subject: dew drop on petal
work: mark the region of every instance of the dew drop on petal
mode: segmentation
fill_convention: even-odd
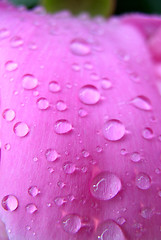
[[[108,140],[113,141],[117,141],[121,139],[125,134],[125,127],[122,122],[118,121],[120,120],[113,119],[108,121],[104,124],[103,131],[104,137]]]
[[[25,74],[22,79],[22,85],[24,89],[31,90],[37,87],[38,86],[38,82],[37,78],[33,77],[35,76],[31,74]]]
[[[87,112],[85,109],[81,108],[80,108],[78,113],[80,117],[86,117],[88,113]]]
[[[63,166],[63,169],[66,174],[71,174],[75,172],[76,168],[74,163],[70,162],[65,162]]]
[[[154,137],[153,130],[150,128],[145,128],[144,130],[143,128],[142,134],[143,138],[147,139],[148,140],[152,139]]]
[[[111,88],[112,85],[110,80],[105,78],[101,80],[101,87],[105,90]]]
[[[139,153],[137,152],[133,152],[131,155],[130,159],[134,162],[139,162],[141,159],[141,157]]]
[[[11,41],[11,46],[15,48],[20,47],[22,46],[24,42],[22,38],[20,37],[16,36],[12,38]]]
[[[56,107],[58,111],[65,111],[67,108],[67,106],[65,102],[61,100],[56,103]]]
[[[13,195],[9,195],[5,196],[2,200],[1,204],[4,209],[8,211],[13,211],[17,209],[18,207],[18,202],[17,198]]]
[[[55,126],[55,132],[58,134],[65,134],[71,131],[72,130],[72,126],[70,122],[69,121],[65,119],[61,119],[61,120],[56,121]]]
[[[18,68],[18,64],[16,62],[12,61],[7,61],[9,62],[6,62],[5,66],[6,70],[10,72],[16,70]]]
[[[95,86],[91,85],[86,85],[82,87],[79,92],[79,98],[81,102],[88,105],[92,105],[97,103],[100,99],[100,94],[98,90]]]
[[[49,108],[49,101],[45,98],[39,98],[37,101],[37,105],[40,110],[45,110]]]
[[[143,208],[141,211],[141,216],[146,219],[150,219],[153,215],[153,209],[149,208]]]
[[[65,201],[63,197],[56,197],[54,200],[55,204],[58,206],[62,206],[63,205]]]
[[[13,121],[15,117],[15,111],[11,109],[5,109],[2,115],[5,120],[8,121]]]
[[[15,124],[13,128],[14,132],[18,137],[22,137],[26,136],[29,132],[30,130],[27,124],[23,122],[19,122]]]
[[[4,146],[5,150],[9,151],[11,149],[11,145],[8,143],[7,142]]]
[[[143,110],[148,111],[152,109],[150,100],[146,97],[144,96],[138,96],[131,101],[132,105],[139,109]]]
[[[66,215],[62,220],[62,226],[64,231],[71,234],[75,234],[76,233],[80,230],[81,226],[81,219],[78,215],[74,214],[68,214],[70,215]]]
[[[150,188],[151,184],[151,180],[149,176],[145,173],[139,173],[136,177],[135,181],[136,185],[139,189],[145,190]]]
[[[52,149],[47,149],[45,153],[45,154],[47,161],[52,162],[56,161],[60,156],[57,152],[56,150]]]
[[[32,204],[28,204],[26,207],[26,209],[27,213],[32,214],[36,212],[37,210],[37,208],[35,204],[31,203]]]
[[[75,39],[71,41],[70,45],[70,49],[73,54],[80,56],[85,56],[89,54],[90,54],[91,50],[89,45],[87,41],[83,39]]]
[[[5,28],[1,28],[0,31],[0,39],[4,39],[10,36],[10,31],[9,30]]]
[[[49,91],[55,93],[59,92],[61,89],[61,88],[58,82],[54,81],[53,81],[49,83]]]
[[[38,188],[36,187],[38,186],[31,186],[28,190],[29,195],[33,197],[36,197],[40,192]]]
[[[121,189],[121,182],[119,178],[115,174],[108,172],[101,172],[100,174],[96,175],[92,181],[90,188],[90,189],[92,196],[100,200],[108,200],[116,196]]]
[[[90,155],[88,151],[84,150],[82,150],[82,154],[84,158],[90,157],[88,156]]]

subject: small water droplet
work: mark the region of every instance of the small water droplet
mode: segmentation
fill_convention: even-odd
[[[40,110],[45,110],[49,108],[49,101],[45,98],[39,98],[37,101],[37,105]]]
[[[61,181],[57,181],[59,182],[57,184],[60,189],[64,188],[65,187],[65,183]]]
[[[86,117],[88,113],[87,112],[85,109],[81,108],[80,108],[78,113],[80,117]]]
[[[4,146],[5,150],[9,151],[11,147],[9,143],[6,143]]]
[[[138,96],[131,101],[132,105],[139,109],[143,110],[148,111],[152,109],[150,100],[146,97],[144,96]]]
[[[142,135],[143,137],[148,140],[152,139],[154,136],[153,132],[151,128],[145,128],[144,130],[143,128]]]
[[[96,81],[98,81],[100,79],[98,75],[99,74],[93,73],[92,72],[90,76],[91,80]]]
[[[56,150],[52,149],[47,149],[45,153],[45,154],[47,161],[53,162],[57,160],[60,156],[57,152]]]
[[[31,228],[30,226],[26,226],[26,228],[28,231],[32,229]]]
[[[80,65],[76,63],[73,63],[72,65],[72,69],[75,71],[80,71]]]
[[[10,31],[8,29],[4,28],[0,29],[0,39],[4,39],[10,36]]]
[[[13,211],[17,209],[18,207],[18,202],[17,198],[13,195],[9,195],[5,196],[2,200],[1,204],[4,209],[8,211]]]
[[[15,124],[13,130],[16,135],[20,137],[22,137],[26,136],[29,132],[30,130],[27,124],[23,122],[19,122]]]
[[[36,50],[37,48],[37,47],[36,43],[32,42],[30,42],[29,45],[29,49],[32,50]]]
[[[54,201],[57,206],[61,206],[66,202],[64,198],[62,197],[56,197],[54,200]]]
[[[121,227],[112,220],[108,220],[104,222],[103,222],[98,225],[97,231],[96,233],[97,239],[102,240],[126,240],[126,239],[122,230]]]
[[[127,154],[128,153],[126,149],[121,149],[121,155],[123,155],[123,156]]]
[[[76,168],[74,163],[70,162],[65,162],[63,166],[63,169],[66,174],[71,174],[75,172]]]
[[[135,183],[136,181],[136,186],[140,189],[145,190],[150,188],[151,184],[151,180],[149,176],[145,173],[139,173],[136,177]]]
[[[86,173],[88,169],[87,166],[83,166],[81,169],[82,173]]]
[[[134,162],[139,162],[141,159],[141,157],[139,153],[138,152],[134,152],[133,154],[132,152],[130,159]]]
[[[36,162],[38,161],[38,158],[37,157],[33,157],[33,161]]]
[[[88,151],[84,150],[82,150],[82,153],[83,157],[87,158],[88,156],[89,158],[89,154],[90,155]]]
[[[83,39],[73,39],[75,40],[71,41],[70,45],[70,49],[73,54],[80,56],[85,56],[89,54],[90,54],[91,50],[89,45],[87,41]]]
[[[36,78],[31,74],[25,74],[22,79],[22,85],[24,89],[31,90],[37,87],[38,86],[38,82],[37,78]]]
[[[31,186],[28,190],[29,195],[33,196],[31,197],[36,197],[40,192],[38,188],[36,187],[38,186]]]
[[[36,212],[37,210],[37,208],[35,204],[31,203],[32,204],[28,204],[26,207],[26,209],[27,213],[32,214]]]
[[[84,65],[84,68],[87,70],[92,70],[93,68],[93,67],[92,63],[88,62],[87,61]]]
[[[117,223],[120,225],[123,225],[126,221],[124,217],[120,217],[117,219]]]
[[[79,98],[81,102],[88,105],[92,105],[97,103],[100,99],[100,94],[98,90],[95,86],[91,85],[86,85],[82,87],[79,92]]]
[[[161,197],[161,190],[158,191],[158,196]]]
[[[5,109],[2,115],[5,120],[8,121],[13,121],[15,117],[15,111],[11,109]]]
[[[10,72],[16,70],[18,68],[18,64],[16,62],[12,61],[7,61],[9,62],[6,62],[5,66],[6,70]]]
[[[67,106],[65,102],[61,100],[56,103],[56,107],[58,111],[65,111],[67,108]]]
[[[62,226],[65,232],[66,231],[68,233],[73,234],[77,233],[80,230],[81,226],[81,219],[78,215],[74,214],[68,214],[70,215],[66,215],[62,220]]]
[[[48,167],[48,169],[49,173],[53,173],[54,171],[54,169],[52,167]]]
[[[18,36],[16,36],[12,38],[11,41],[11,46],[15,48],[18,47],[22,46],[24,42],[22,38]]]
[[[72,126],[70,122],[69,121],[65,119],[61,119],[61,120],[56,121],[55,126],[55,132],[58,134],[65,134],[71,131],[72,130]]]
[[[61,89],[61,88],[58,82],[54,81],[53,81],[49,83],[49,91],[55,93],[59,92]]]
[[[141,216],[146,219],[150,219],[153,215],[153,209],[149,208],[143,208],[141,211]]]
[[[113,119],[108,121],[107,121],[104,126],[103,131],[104,137],[108,140],[113,141],[117,141],[124,137],[125,133],[125,127],[122,122],[118,121],[120,120]]]
[[[101,80],[101,87],[105,90],[109,89],[109,87],[110,89],[112,85],[110,80],[105,78]]]
[[[92,181],[90,189],[92,196],[100,200],[108,200],[116,196],[121,189],[121,182],[119,178],[114,174],[109,172],[102,172],[96,176]]]

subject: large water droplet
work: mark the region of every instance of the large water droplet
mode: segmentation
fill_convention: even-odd
[[[62,119],[57,121],[56,120],[55,127],[55,132],[58,134],[65,134],[71,131],[72,130],[72,126],[70,122],[68,120]]]
[[[142,135],[143,137],[148,140],[152,139],[154,136],[153,132],[151,128],[145,128],[144,130],[143,128]]]
[[[21,47],[22,46],[24,42],[22,38],[18,36],[16,36],[12,38],[11,41],[11,46],[15,48],[17,47]]]
[[[71,42],[70,47],[70,49],[72,53],[79,56],[83,56],[88,55],[91,51],[90,47],[87,41],[83,39],[75,39]]]
[[[133,154],[132,152],[130,159],[134,162],[139,162],[141,159],[141,157],[139,153],[138,152],[134,152]]]
[[[16,62],[12,61],[7,61],[9,62],[6,62],[5,66],[6,70],[10,72],[16,70],[18,68],[18,64]]]
[[[19,122],[15,124],[13,129],[15,134],[20,137],[22,137],[26,136],[29,132],[30,130],[27,124],[23,122]]]
[[[147,97],[143,96],[138,96],[131,101],[131,102],[136,108],[147,111],[151,110],[151,103],[149,99]]]
[[[136,186],[140,189],[145,190],[149,188],[150,188],[151,184],[151,180],[149,176],[145,173],[139,173],[136,177],[135,183],[136,181]]]
[[[65,162],[63,166],[63,169],[66,174],[73,174],[71,173],[75,172],[76,168],[74,163],[70,162]]]
[[[18,202],[17,198],[13,195],[9,195],[5,196],[2,200],[1,204],[4,209],[8,211],[13,211],[17,209],[18,207]]]
[[[58,82],[54,81],[53,81],[49,83],[49,91],[54,93],[59,92],[61,88]]]
[[[108,220],[100,224],[99,225],[97,229],[96,235],[98,240],[126,240],[126,239],[122,230],[120,226],[113,221],[112,220]]]
[[[45,154],[47,161],[53,162],[59,158],[60,156],[57,152],[56,150],[52,149],[47,149],[45,153]]]
[[[45,98],[39,98],[37,101],[37,105],[40,110],[45,110],[49,108],[49,101]]]
[[[31,197],[36,197],[40,192],[38,188],[36,187],[38,186],[31,186],[28,190],[29,195],[33,196]]]
[[[122,122],[118,121],[120,120],[113,119],[108,121],[104,124],[103,131],[103,133],[105,138],[111,141],[116,141],[122,139],[125,134],[125,127]]]
[[[22,85],[24,89],[31,90],[37,87],[38,86],[38,82],[37,77],[36,79],[33,75],[29,74],[25,74],[22,79]]]
[[[121,189],[121,182],[119,178],[114,174],[109,172],[102,172],[96,176],[92,181],[90,189],[92,196],[100,200],[108,200],[116,196]]]
[[[100,99],[100,94],[98,90],[95,86],[91,85],[86,85],[82,87],[79,92],[79,98],[82,103],[90,105],[96,104]]]
[[[56,107],[58,111],[65,111],[67,108],[67,106],[65,102],[61,100],[56,103]]]
[[[68,214],[70,215],[66,215],[63,219],[62,222],[62,226],[65,232],[66,231],[67,233],[74,234],[76,233],[80,230],[81,226],[81,219],[78,215],[74,214]]]
[[[36,212],[37,210],[37,208],[35,204],[31,203],[32,204],[28,204],[26,207],[26,209],[27,213],[32,214]]]
[[[2,115],[5,120],[8,121],[13,121],[15,117],[15,113],[14,110],[10,109],[5,109]]]

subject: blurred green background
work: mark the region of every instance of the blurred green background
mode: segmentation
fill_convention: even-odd
[[[76,14],[83,11],[89,11],[92,16],[100,14],[106,16],[108,16],[112,14],[121,14],[129,12],[141,12],[151,14],[161,14],[161,0],[8,0],[11,2],[18,5],[24,5],[29,8],[35,7],[35,6],[39,4],[44,5],[47,10],[47,11],[52,12],[58,11],[64,9],[68,9],[74,13],[75,14]]]

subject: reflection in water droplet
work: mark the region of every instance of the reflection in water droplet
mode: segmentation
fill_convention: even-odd
[[[53,149],[47,149],[45,153],[45,154],[47,161],[53,162],[61,156],[57,153],[57,151]]]
[[[145,190],[150,188],[151,184],[151,180],[149,176],[145,173],[140,173],[136,176],[135,183],[136,181],[136,186],[140,189]]]
[[[36,212],[37,210],[37,209],[36,205],[31,203],[32,204],[28,204],[26,207],[26,209],[27,213],[32,214]]]
[[[15,48],[18,47],[22,46],[24,42],[22,38],[17,36],[16,36],[12,38],[11,41],[11,46]]]
[[[7,61],[9,62],[6,62],[5,66],[6,70],[10,72],[16,70],[18,68],[18,64],[16,62],[12,61]]]
[[[61,88],[58,82],[54,81],[53,81],[49,83],[49,91],[55,93],[60,91],[61,89]]]
[[[81,108],[80,108],[78,113],[80,117],[86,117],[88,113],[87,112],[87,111]]]
[[[56,103],[56,107],[58,111],[65,111],[67,108],[67,106],[65,102],[61,100]]]
[[[49,103],[47,99],[45,98],[39,98],[37,101],[37,105],[40,110],[45,110],[49,108]]]
[[[81,226],[81,219],[78,215],[72,214],[68,214],[70,215],[66,215],[62,220],[62,226],[65,232],[66,231],[67,233],[74,234],[76,233],[80,230]]]
[[[105,78],[101,80],[101,87],[106,90],[107,89],[111,88],[112,85],[110,80]]]
[[[142,135],[143,137],[148,140],[152,139],[154,137],[153,132],[151,128],[145,128],[144,130],[143,128]]]
[[[38,186],[31,186],[28,190],[29,195],[33,196],[31,197],[36,197],[40,192],[38,188],[36,187]]]
[[[63,166],[63,169],[66,174],[71,174],[75,172],[76,168],[74,163],[70,162],[65,162]]]
[[[5,109],[2,115],[5,120],[8,121],[13,121],[15,117],[15,113],[14,110],[10,109]]]
[[[38,85],[38,81],[33,75],[29,74],[25,74],[22,79],[22,85],[24,89],[31,90],[37,87]]]
[[[114,141],[120,140],[125,134],[125,127],[122,122],[118,121],[120,120],[113,119],[108,121],[104,124],[103,132],[104,136],[107,140]]]
[[[133,162],[139,162],[141,159],[140,154],[137,152],[135,152],[131,154],[131,157],[130,157]]]
[[[5,150],[9,151],[11,147],[9,143],[6,143],[4,146]]]
[[[149,99],[147,97],[143,96],[138,96],[131,101],[131,102],[136,108],[147,111],[151,110],[151,103]]]
[[[27,124],[23,122],[19,122],[15,124],[13,130],[16,135],[20,137],[22,137],[26,136],[29,132],[30,130]]]
[[[96,176],[92,181],[90,189],[92,196],[100,200],[108,200],[116,196],[121,189],[121,182],[119,178],[114,174],[109,172],[102,172]]]
[[[126,240],[126,239],[122,230],[121,227],[112,220],[108,220],[104,222],[103,222],[98,225],[97,231],[96,233],[97,239],[102,240]]]
[[[71,131],[72,130],[72,126],[70,122],[69,121],[65,119],[61,119],[61,120],[56,121],[55,126],[55,132],[58,134],[65,134]]]
[[[88,43],[89,42],[87,42],[83,39],[74,39],[70,44],[70,49],[72,53],[79,56],[83,56],[88,55],[91,51],[90,47]]]
[[[86,85],[82,87],[79,92],[79,98],[81,102],[88,105],[92,105],[97,103],[100,99],[100,94],[98,90],[95,86],[91,85]]]
[[[13,211],[17,209],[18,207],[18,202],[17,198],[13,195],[9,195],[5,196],[2,200],[1,204],[4,209],[8,211]]]

